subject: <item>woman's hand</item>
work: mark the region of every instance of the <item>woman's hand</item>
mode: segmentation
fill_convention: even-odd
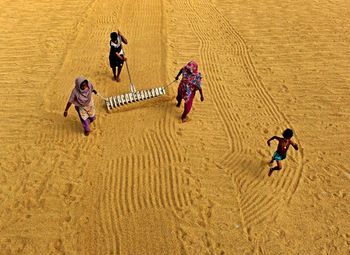
[[[65,107],[64,114],[63,113],[64,117],[67,117],[68,113],[68,111],[70,107],[72,104],[73,103],[67,102],[66,109]]]

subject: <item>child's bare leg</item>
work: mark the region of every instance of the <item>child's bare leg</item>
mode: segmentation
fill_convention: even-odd
[[[271,176],[273,171],[277,170],[281,170],[282,168],[282,166],[281,161],[275,161],[277,162],[277,166],[276,166],[272,168],[270,168],[268,175],[269,176]]]

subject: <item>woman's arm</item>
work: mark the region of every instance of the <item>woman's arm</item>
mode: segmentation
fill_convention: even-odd
[[[73,103],[68,102],[67,103],[64,113],[64,117],[67,117],[68,113],[68,111],[70,107],[72,104]]]
[[[182,73],[182,69],[180,69],[180,70],[176,77],[175,76],[175,80],[178,80],[179,77]]]
[[[126,57],[125,57],[120,54],[116,52],[115,54],[117,58],[118,58],[123,61],[126,61]]]
[[[119,34],[121,38],[123,43],[126,44],[128,44],[127,40],[124,36],[124,34],[123,36],[119,30],[118,29],[118,34]]]
[[[201,98],[201,101],[204,101],[204,96],[203,95],[202,88],[199,89],[199,91],[201,96],[200,100]]]

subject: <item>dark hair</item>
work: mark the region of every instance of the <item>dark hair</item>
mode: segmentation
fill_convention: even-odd
[[[88,84],[88,80],[85,80],[81,82],[79,86],[81,88],[84,83],[86,83],[87,86]]]
[[[114,41],[118,39],[118,34],[116,32],[112,32],[110,35],[111,40]]]
[[[284,129],[283,136],[284,138],[288,138],[287,139],[292,137],[293,135],[293,130],[292,130],[288,128],[285,130]]]

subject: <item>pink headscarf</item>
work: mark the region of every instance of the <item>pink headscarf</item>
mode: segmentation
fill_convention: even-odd
[[[201,81],[202,77],[200,72],[198,70],[198,64],[194,61],[193,60],[189,62],[182,68],[182,74],[183,76],[179,86],[179,90],[183,99],[187,101],[195,91],[201,88]]]
[[[85,77],[81,76],[75,79],[75,86],[72,91],[69,100],[69,102],[75,105],[75,106],[82,107],[90,106],[93,104],[92,95],[93,86]],[[89,87],[84,90],[80,89],[81,84],[86,81]]]
[[[198,73],[198,64],[194,61],[193,60],[189,62],[188,61],[187,65],[184,66],[182,70],[183,70],[183,74],[185,74],[189,76],[197,75]]]

